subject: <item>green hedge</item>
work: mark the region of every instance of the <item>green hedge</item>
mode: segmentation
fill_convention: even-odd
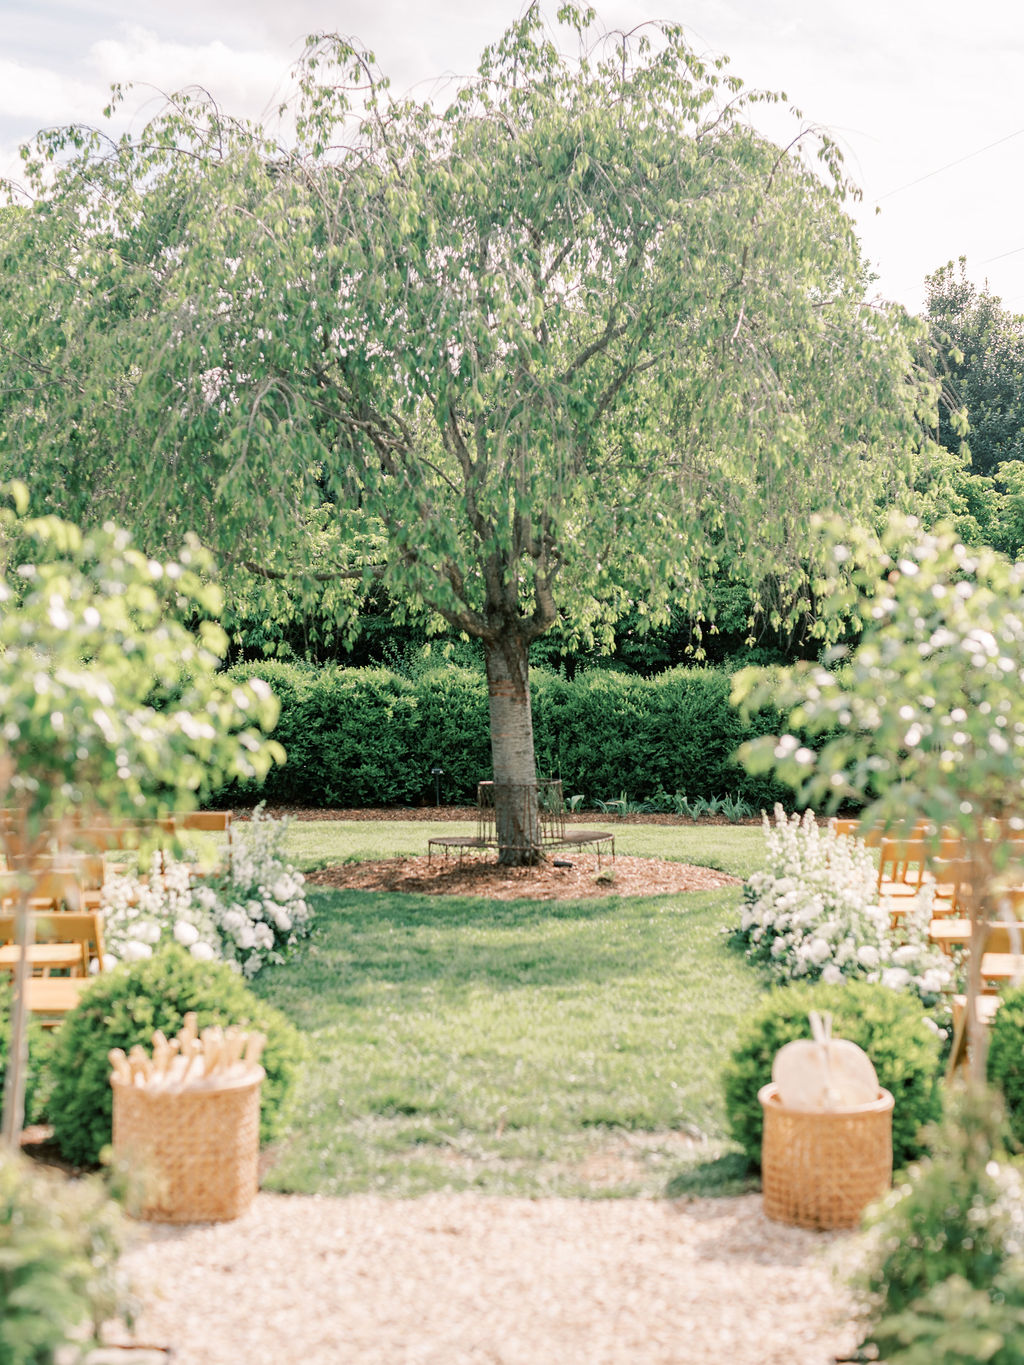
[[[404,805],[433,800],[432,767],[442,767],[441,794],[444,801],[475,801],[476,783],[491,773],[486,682],[481,671],[449,665],[408,678],[383,668],[312,667],[280,663],[236,664],[235,677],[264,677],[281,700],[281,717],[275,734],[288,753],[288,764],[272,772],[260,793],[273,803],[337,806]],[[766,712],[745,725],[729,703],[731,672],[714,668],[677,668],[650,679],[609,670],[592,670],[570,681],[541,667],[531,674],[537,768],[541,774],[561,778],[567,795],[581,793],[589,800],[614,798],[624,792],[633,800],[646,800],[660,791],[684,793],[690,800],[734,795],[761,809],[787,797],[787,790],[767,779],[748,777],[731,759],[742,740],[778,727],[778,716]],[[219,793],[222,803],[255,797],[256,788],[234,787]]]

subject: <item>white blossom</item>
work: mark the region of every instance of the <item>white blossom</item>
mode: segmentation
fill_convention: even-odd
[[[176,940],[201,960],[222,959],[250,978],[268,961],[283,961],[283,951],[309,930],[312,912],[304,894],[305,877],[287,862],[284,853],[285,823],[271,819],[258,806],[231,844],[224,874],[204,880],[191,876],[189,864],[155,856],[146,876],[117,876],[109,878],[103,890],[107,940],[111,958],[129,961],[148,955],[161,939]]]

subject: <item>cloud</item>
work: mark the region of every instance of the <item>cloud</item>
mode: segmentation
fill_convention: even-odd
[[[65,123],[95,117],[98,112],[95,85],[87,81],[67,77],[54,70],[0,58],[0,117],[38,126]]]
[[[135,86],[149,86],[166,95],[188,86],[202,86],[232,114],[258,118],[274,108],[288,87],[288,66],[279,50],[231,46],[219,39],[198,44],[169,40],[145,28],[133,25],[125,28],[120,37],[102,39],[92,44],[87,59],[88,65],[102,83],[130,82]]]

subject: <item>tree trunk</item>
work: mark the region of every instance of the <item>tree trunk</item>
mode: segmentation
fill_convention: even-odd
[[[993,875],[990,849],[980,835],[969,844],[971,896],[970,903],[971,935],[969,948],[966,990],[968,1069],[970,1084],[980,1090],[985,1087],[987,1072],[988,1026],[978,1017],[977,1002],[982,990],[981,961],[984,950],[988,924],[991,917],[991,886]]]
[[[535,865],[542,858],[529,682],[528,646],[516,631],[508,631],[495,640],[483,642],[488,686],[489,712],[499,862],[511,866]]]

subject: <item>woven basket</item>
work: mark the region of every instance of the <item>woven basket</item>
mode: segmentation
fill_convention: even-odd
[[[206,1088],[198,1086],[175,1091],[126,1084],[113,1077],[113,1143],[115,1154],[129,1162],[142,1178],[144,1192],[139,1217],[152,1221],[175,1223],[230,1220],[247,1211],[258,1189],[259,1107],[263,1068],[254,1068],[238,1084]]]
[[[892,1126],[893,1096],[882,1088],[877,1099],[865,1106],[828,1112],[798,1111],[782,1107],[774,1083],[762,1087],[757,1095],[763,1110],[762,1176],[764,1211],[768,1218],[794,1226],[820,1230],[858,1227],[864,1209],[890,1186],[892,1171]]]

